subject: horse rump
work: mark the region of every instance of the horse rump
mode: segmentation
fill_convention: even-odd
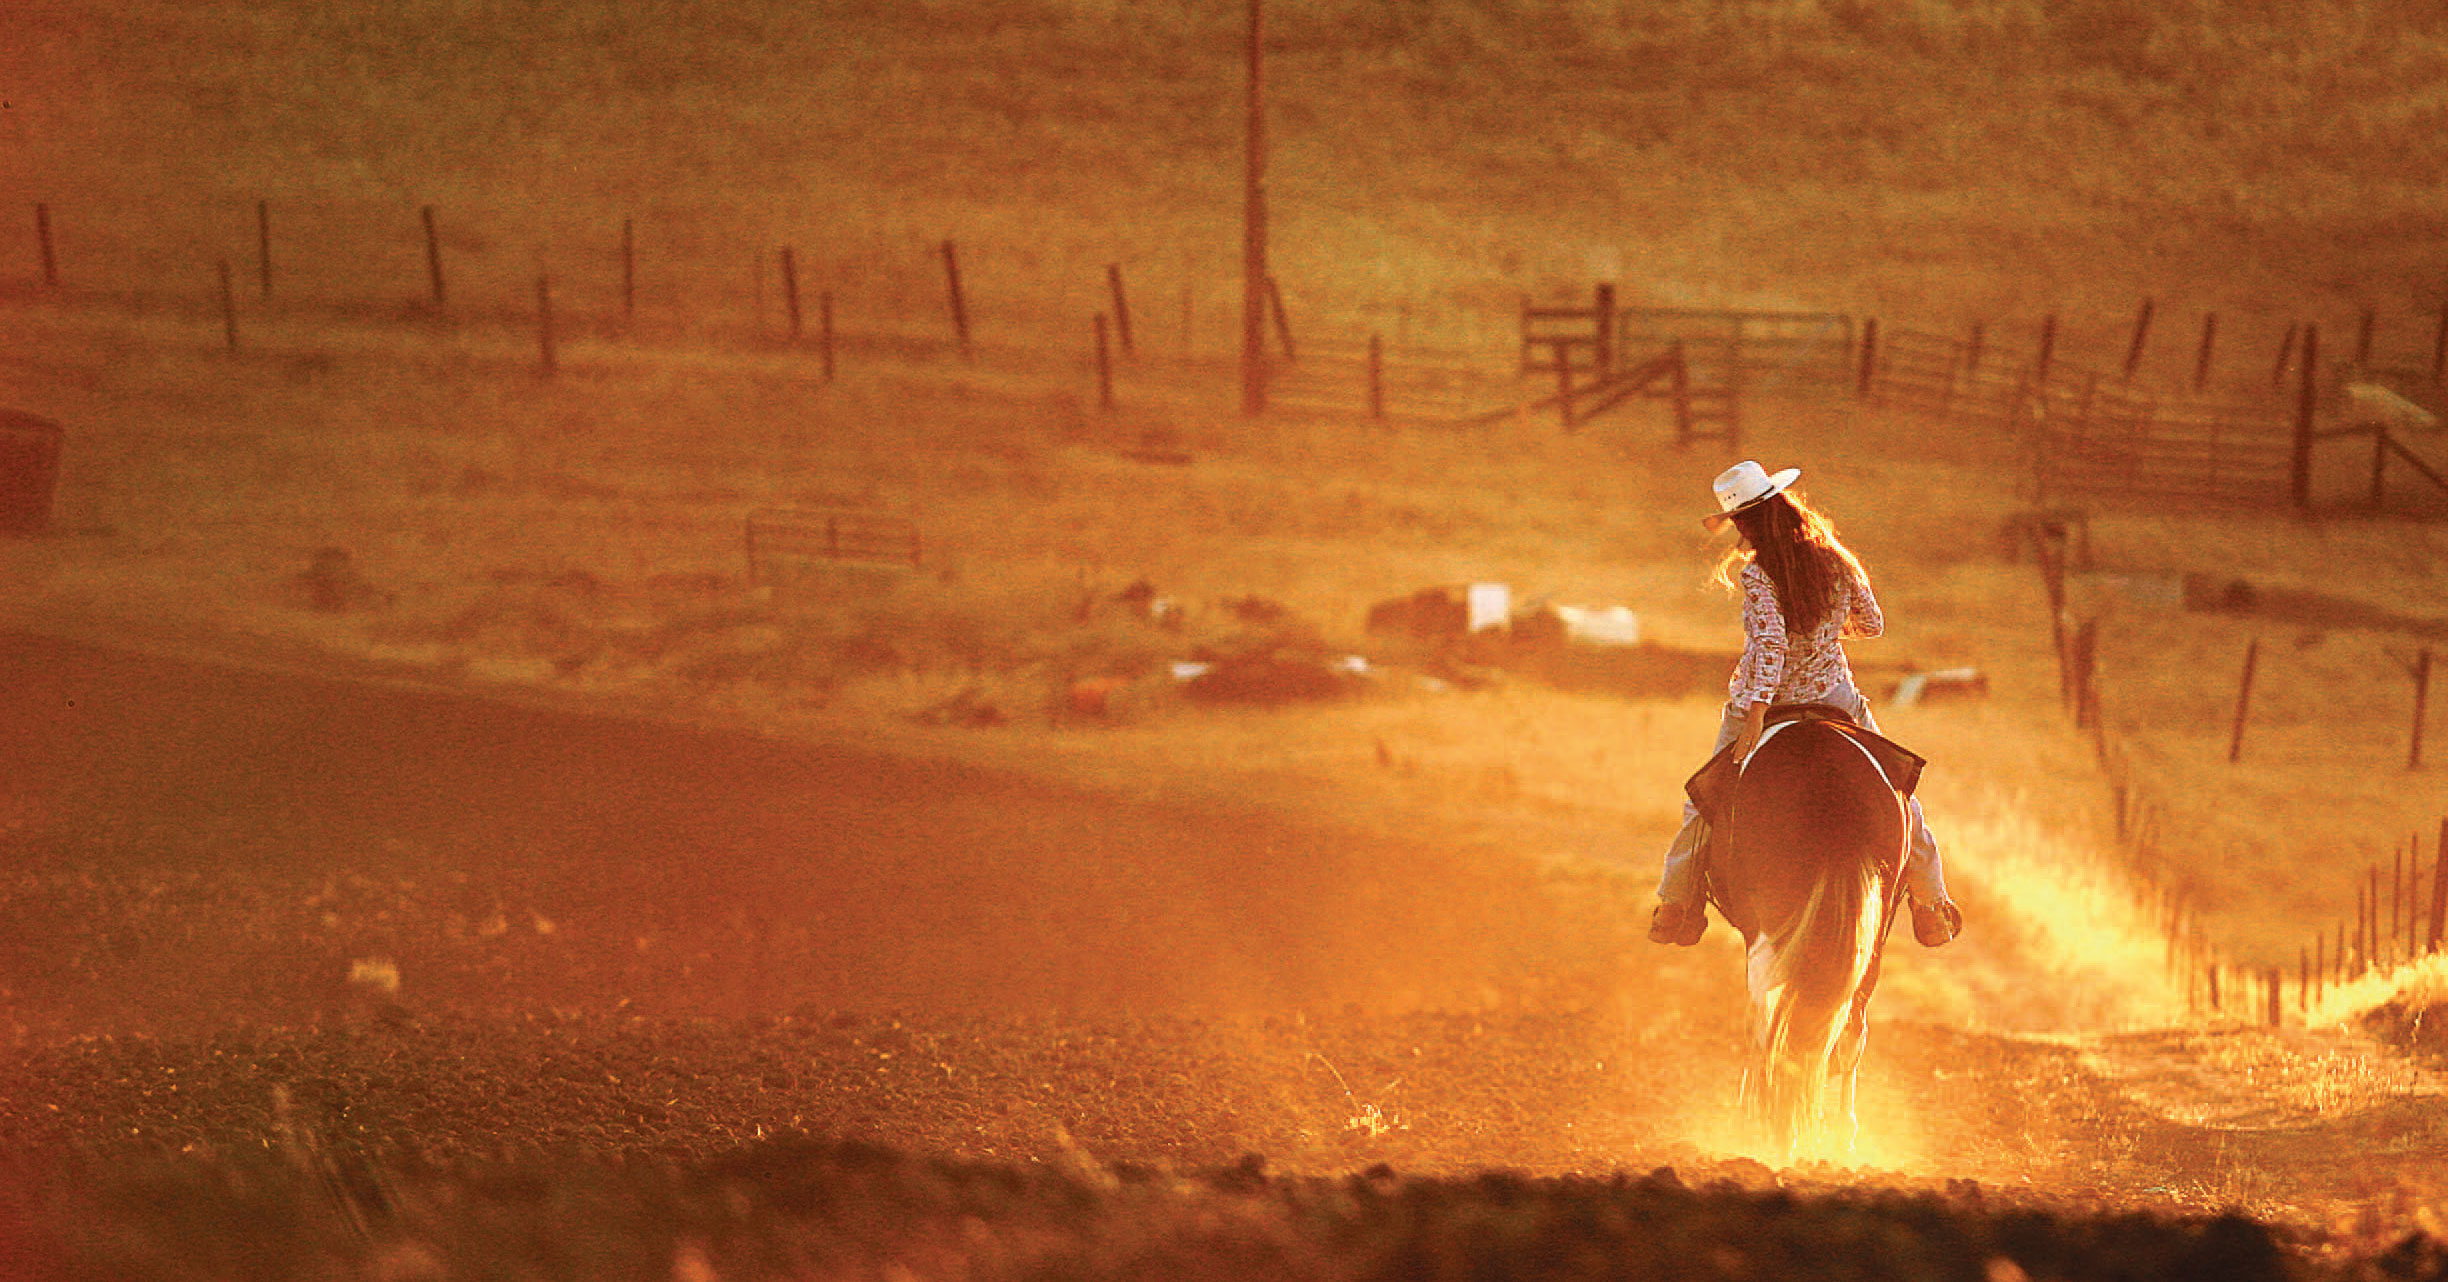
[[[1724,841],[1709,875],[1722,909],[1746,936],[1748,981],[1761,1060],[1756,1102],[1763,1110],[1780,1147],[1788,1152],[1815,1128],[1832,1055],[1874,967],[1890,910],[1906,834],[1901,798],[1864,752],[1831,727],[1806,723],[1789,727],[1758,750],[1735,789]]]

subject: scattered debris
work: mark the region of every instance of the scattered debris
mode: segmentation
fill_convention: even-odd
[[[1380,602],[1370,608],[1365,627],[1370,633],[1402,635],[1425,640],[1443,640],[1506,627],[1511,621],[1511,587],[1502,583],[1473,583],[1424,588],[1407,596]]]
[[[1511,595],[1509,586],[1501,583],[1472,583],[1464,589],[1467,608],[1467,632],[1476,633],[1504,627],[1511,621]]]
[[[1268,624],[1283,622],[1291,616],[1288,607],[1270,599],[1252,595],[1227,600],[1224,604],[1229,613],[1237,620],[1247,623]]]
[[[1397,635],[1426,640],[1459,637],[1466,632],[1469,618],[1467,604],[1450,588],[1429,588],[1406,596],[1377,603],[1369,609],[1365,626],[1368,633]]]
[[[1552,607],[1553,612],[1563,622],[1567,639],[1578,644],[1606,646],[1631,646],[1640,644],[1639,617],[1628,606],[1586,607],[1560,604]]]
[[[912,719],[923,725],[979,728],[1000,726],[1008,723],[1009,717],[987,697],[979,687],[971,685],[950,696],[912,714]]]
[[[1177,600],[1159,594],[1149,581],[1141,579],[1134,582],[1113,598],[1138,617],[1171,630],[1178,630],[1183,620],[1182,606]]]
[[[1203,702],[1247,704],[1266,706],[1332,698],[1351,693],[1366,682],[1367,661],[1352,655],[1322,655],[1279,646],[1174,667],[1184,695]],[[1177,675],[1190,667],[1200,669],[1186,678]]]
[[[1902,677],[1890,693],[1889,701],[1892,706],[1903,707],[1925,702],[1966,698],[1985,698],[1989,692],[1989,684],[1985,673],[1973,668],[1961,667],[1922,673],[1909,673]]]
[[[1607,647],[1637,646],[1640,642],[1639,618],[1626,606],[1590,607],[1559,604],[1543,604],[1512,617],[1508,627],[1509,639],[1516,644],[1529,647],[1573,645]]]
[[[387,605],[394,595],[378,588],[355,570],[349,550],[339,547],[328,546],[315,550],[307,568],[292,578],[290,584],[296,604],[320,613],[338,614],[365,607]]]
[[[1083,678],[1073,681],[1065,692],[1062,707],[1065,712],[1076,717],[1104,718],[1115,714],[1118,696],[1132,684],[1127,678],[1109,677]]]

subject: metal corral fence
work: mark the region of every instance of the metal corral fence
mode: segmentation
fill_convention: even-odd
[[[2041,502],[2089,495],[2141,495],[2181,503],[2229,505],[2280,505],[2289,501],[2295,458],[2295,427],[2287,408],[2267,402],[2164,402],[2118,389],[2102,388],[2087,378],[2079,389],[2060,381],[2041,386],[2026,403],[2026,441]]]
[[[1903,329],[1867,330],[1857,378],[1864,401],[2016,434],[2028,454],[2034,487],[2043,501],[2072,497],[2144,494],[2191,503],[2277,505],[2290,501],[2297,462],[2298,409],[2276,396],[2233,398],[2153,396],[2087,368],[2005,359],[1979,342]]]
[[[1612,288],[1600,286],[1591,307],[1522,306],[1520,368],[1525,373],[1552,373],[1566,360],[1575,373],[1605,374],[1620,364],[1643,362],[1680,342],[1692,360],[1726,364],[1741,384],[1766,395],[1790,388],[1830,389],[1849,386],[1853,367],[1854,322],[1850,316],[1828,313],[1614,307]]]
[[[1697,361],[1709,352],[1731,365],[1746,390],[1756,395],[1776,395],[1787,391],[1841,389],[1849,385],[1854,361],[1855,325],[1851,316],[1828,313],[1642,308],[1629,308],[1616,313],[1616,344],[1632,354],[1657,351],[1680,340]]]
[[[1288,411],[1361,415],[1373,420],[1420,425],[1449,424],[1483,416],[1520,398],[1521,375],[1497,353],[1389,342],[1374,336],[1365,339],[1305,336],[1293,355],[1274,362],[1269,372],[1270,404]]]

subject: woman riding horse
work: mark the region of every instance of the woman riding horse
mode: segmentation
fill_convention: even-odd
[[[1712,485],[1721,511],[1702,520],[1712,529],[1731,521],[1741,538],[1718,565],[1716,582],[1742,594],[1746,645],[1731,682],[1714,753],[1734,744],[1733,759],[1746,760],[1761,739],[1771,705],[1829,704],[1875,734],[1877,725],[1856,685],[1841,641],[1881,636],[1885,624],[1864,567],[1839,539],[1831,522],[1788,490],[1801,474],[1791,467],[1769,476],[1757,461],[1745,460],[1721,473]],[[1698,854],[1707,839],[1706,823],[1687,797],[1682,828],[1668,848],[1649,935],[1653,941],[1687,946],[1698,942],[1707,926]],[[1900,879],[1911,904],[1915,938],[1926,947],[1942,946],[1961,933],[1961,912],[1946,894],[1941,857],[1915,798],[1905,803],[1911,836]]]

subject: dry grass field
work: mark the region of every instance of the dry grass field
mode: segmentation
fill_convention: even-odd
[[[8,617],[142,646],[352,670],[961,760],[1134,795],[1247,802],[1524,864],[1589,918],[1636,924],[1739,640],[1733,604],[1704,583],[1718,547],[1697,524],[1721,452],[1679,449],[1650,401],[1567,435],[1548,413],[1495,414],[1475,426],[1307,409],[1241,419],[1227,360],[1237,336],[1240,5],[1166,2],[647,5],[33,3],[0,17],[0,399],[70,428],[54,534],[0,545]],[[2366,0],[2208,8],[2081,1],[1291,3],[1270,8],[1273,264],[1312,371],[1379,332],[1401,360],[1466,362],[1490,412],[1544,393],[1510,374],[1521,300],[1576,301],[1603,278],[1631,305],[1807,309],[2028,345],[2043,313],[2064,317],[2059,358],[2113,368],[2139,298],[2169,318],[2141,377],[2169,385],[2189,371],[2188,324],[2219,311],[2228,377],[2263,369],[2289,323],[2316,321],[2333,351],[2370,307],[2389,354],[2425,349],[2441,299],[2444,30]],[[2157,846],[2138,866],[2115,839],[2103,771],[2063,711],[2040,576],[2007,532],[2032,501],[2019,442],[1804,389],[1770,387],[1749,403],[1742,453],[1796,467],[1876,573],[1891,632],[1853,652],[1875,701],[1905,671],[1976,666],[1989,696],[1880,711],[1886,730],[1933,760],[1923,795],[1974,931],[1955,949],[1893,957],[1880,1012],[1960,1032],[2067,1035],[2168,1027],[2190,1017],[2150,897],[2181,896],[2224,956],[2292,972],[2298,947],[2348,913],[2363,864],[2448,814],[2439,765],[2405,771],[2410,656],[2448,626],[2448,525],[2353,508],[2356,459],[2324,454],[2320,512],[2186,510],[2139,496],[2090,514],[2099,570],[2244,578],[2291,611],[2187,613],[2086,586],[2075,607],[2100,622],[2107,722],[2161,810]],[[1519,599],[1631,606],[1650,643],[1724,658],[1707,676],[1606,691],[1452,669],[1363,634],[1366,607],[1420,586],[1504,581]],[[918,572],[752,583],[741,521],[766,507],[855,507],[909,517],[926,541]],[[1373,661],[1357,691],[1325,702],[1222,709],[1185,698],[1169,664],[1265,649]],[[1113,263],[1128,277],[1141,350],[1098,409],[1087,340]],[[837,380],[787,334],[776,252],[792,247],[802,295],[831,294],[843,339]],[[1737,963],[1721,937],[1692,961],[1626,952],[1626,991]],[[937,247],[957,242],[977,339],[974,360],[954,351]],[[345,609],[313,610],[298,576],[321,548],[349,553]],[[2225,760],[2237,669],[2257,637],[2261,677],[2243,761]],[[550,276],[563,329],[557,378],[535,372],[536,277]],[[449,299],[429,301],[419,207],[436,209]],[[2343,1024],[2393,995],[2373,982],[2324,1004],[2314,1024]],[[215,260],[235,267],[239,351],[224,352]],[[1165,627],[1117,600],[1142,580],[1179,608]],[[622,314],[622,222],[638,248],[636,315]],[[31,208],[49,217],[60,284],[43,283]],[[257,201],[270,212],[273,286],[257,283]],[[1189,455],[1185,467],[1130,457],[1151,439]]]

